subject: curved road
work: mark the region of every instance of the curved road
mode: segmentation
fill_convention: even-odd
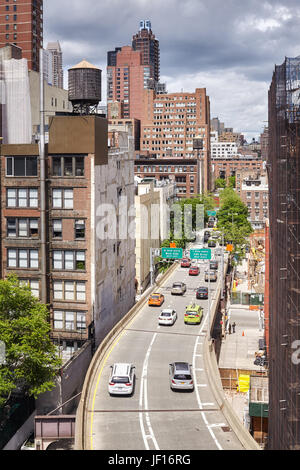
[[[98,450],[204,450],[243,449],[241,443],[231,430],[214,400],[213,394],[209,387],[203,363],[202,346],[207,326],[207,300],[196,300],[195,289],[201,285],[209,285],[203,281],[206,262],[202,262],[200,276],[188,276],[188,269],[179,266],[158,291],[164,294],[165,301],[162,307],[144,307],[131,322],[115,341],[102,362],[98,367],[95,383],[90,384],[90,401],[88,402],[87,445],[89,449]],[[134,394],[130,397],[110,397],[107,389],[111,365],[117,362],[133,363],[136,368],[136,382]],[[194,392],[172,392],[169,385],[169,362],[184,361],[192,363],[195,386]],[[185,325],[183,320],[185,308],[191,301],[195,301],[204,307],[204,314],[201,325]],[[158,326],[158,316],[161,308],[173,307],[177,312],[178,318],[173,326]],[[187,283],[187,291],[184,296],[172,296],[170,292],[172,283],[179,280]],[[217,285],[211,282],[212,299]]]

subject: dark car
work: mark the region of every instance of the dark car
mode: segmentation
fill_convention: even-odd
[[[196,292],[196,298],[199,299],[208,299],[208,288],[206,287],[199,287]]]
[[[218,261],[214,260],[211,260],[210,263],[210,270],[218,270]]]
[[[210,239],[209,241],[208,239],[208,247],[216,247],[216,242],[214,240]]]
[[[210,238],[210,231],[205,231],[204,234],[204,242],[206,243]]]

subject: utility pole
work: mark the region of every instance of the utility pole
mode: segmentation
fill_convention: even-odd
[[[210,295],[211,297],[210,284],[210,262],[209,260],[208,279],[208,336],[209,342],[211,339],[211,300]]]
[[[40,139],[39,143],[40,147],[40,202],[41,224],[41,300],[45,305],[47,302],[47,269],[46,240],[46,189],[45,158],[45,127],[44,104],[44,79],[43,74],[44,64],[43,49],[40,49],[40,119]]]

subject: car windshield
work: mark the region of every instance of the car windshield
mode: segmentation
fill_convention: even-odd
[[[159,295],[152,295],[151,298],[154,299],[159,299]]]
[[[162,312],[160,316],[163,317],[167,317],[172,316],[172,313],[170,312]]]
[[[199,287],[198,292],[205,293],[207,292],[207,289],[205,288],[200,288]]]
[[[198,315],[198,312],[192,311],[188,311],[187,314],[190,315],[195,316],[193,315]]]
[[[123,376],[114,376],[111,381],[111,382],[116,384],[119,383],[119,384],[128,383],[129,381],[129,377]]]
[[[191,375],[189,374],[176,374],[175,376],[174,374],[174,379],[177,380],[191,380]]]
[[[174,283],[173,286],[175,288],[179,287],[180,289],[182,286],[182,284],[180,283]]]

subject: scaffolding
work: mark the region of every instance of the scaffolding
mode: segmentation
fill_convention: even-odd
[[[300,449],[300,369],[293,359],[295,341],[300,340],[300,56],[295,58],[286,58],[283,64],[275,67],[269,94],[269,144],[268,165],[270,204],[270,398],[269,449]]]

